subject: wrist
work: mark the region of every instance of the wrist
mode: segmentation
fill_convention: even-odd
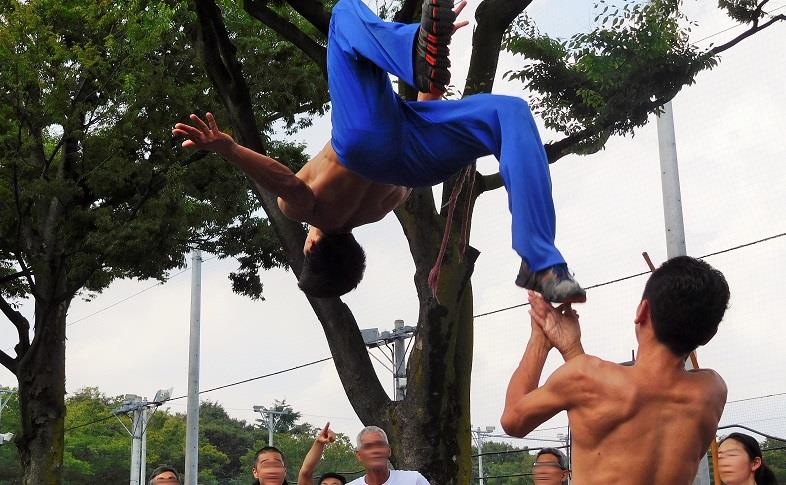
[[[235,141],[232,141],[227,143],[216,148],[216,153],[226,159],[231,159],[236,152],[236,151],[239,146]]]
[[[584,354],[585,353],[582,345],[580,341],[578,341],[564,350],[560,350],[561,353],[565,361],[567,361]]]
[[[554,347],[549,340],[541,333],[533,332],[530,337],[529,344],[533,347],[541,350],[547,353]]]

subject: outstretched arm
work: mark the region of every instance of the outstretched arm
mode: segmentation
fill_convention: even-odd
[[[212,114],[207,112],[207,124],[193,113],[190,117],[196,126],[181,123],[177,123],[172,131],[173,135],[187,138],[181,145],[185,148],[213,151],[241,169],[257,186],[280,197],[290,209],[289,213],[295,213],[300,220],[307,220],[314,209],[314,196],[309,186],[302,181],[287,167],[273,159],[237,144],[231,136],[219,130]]]
[[[329,427],[329,421],[320,432],[306,456],[299,472],[298,477],[298,483],[303,484],[312,483],[314,473],[322,456],[322,454],[326,445],[335,441],[335,433]]]

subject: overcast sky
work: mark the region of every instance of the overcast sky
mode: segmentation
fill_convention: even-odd
[[[722,56],[719,67],[699,75],[695,85],[683,90],[673,101],[688,253],[700,256],[786,232],[786,136],[786,69],[782,63],[786,23],[750,38]],[[656,130],[654,120],[631,137],[611,139],[605,150],[592,156],[567,156],[551,167],[558,224],[557,243],[581,283],[586,286],[645,271],[641,251],[648,251],[657,265],[666,257]],[[157,389],[173,386],[175,397],[187,393],[190,272],[186,271],[147,291],[156,282],[118,281],[92,302],[74,301],[69,312],[66,385],[69,392],[91,385],[110,395],[133,393],[152,398]],[[227,275],[237,263],[212,259],[203,264],[201,389],[209,388],[303,364],[330,355],[322,329],[290,273],[276,270],[263,274],[266,301],[257,302],[232,294]],[[783,312],[786,268],[786,241],[784,237],[708,258],[708,262],[724,272],[731,286],[731,306],[716,338],[697,353],[701,366],[717,369],[728,383],[730,401],[786,392]],[[419,311],[412,282],[414,267],[402,232],[393,215],[355,232],[368,253],[368,270],[360,288],[345,298],[362,328],[391,329],[395,318],[414,326]],[[362,427],[343,391],[331,361],[203,395],[222,404],[234,418],[255,420],[251,407],[284,398],[314,426],[330,420],[336,431],[353,434]],[[530,334],[526,308],[519,308],[476,319],[472,396],[472,426],[498,426],[506,385]],[[510,247],[510,222],[504,190],[483,195],[476,205],[471,243],[481,251],[473,280],[476,314],[522,303],[526,295],[513,284],[520,261]],[[585,350],[612,361],[627,361],[636,345],[632,320],[646,278],[642,277],[588,291],[588,303],[580,308]],[[564,36],[594,28],[592,2],[573,0],[538,0],[527,10],[544,32]],[[786,435],[786,395],[729,404],[723,420]],[[697,41],[734,25],[715,8],[716,2],[687,0],[684,10],[700,23],[692,34]],[[453,42],[454,83],[462,87],[471,47],[471,29],[460,30]],[[296,135],[315,154],[329,137],[329,118]],[[528,98],[520,84],[503,81],[499,76],[494,91]],[[6,349],[16,343],[13,327],[1,324],[0,345]],[[521,59],[502,53],[499,74],[521,65]],[[392,374],[375,362],[380,380],[392,392]],[[723,42],[741,31],[736,28],[700,43]],[[16,378],[2,367],[0,385],[16,386]],[[487,174],[496,170],[496,160],[482,160],[478,167]],[[544,377],[561,362],[555,353],[547,361]],[[534,436],[553,440],[561,430],[547,429]],[[185,412],[183,399],[169,404],[171,411]],[[565,425],[563,415],[543,427]],[[32,305],[24,304],[21,310],[32,320]],[[464,15],[471,19],[475,6],[470,3]],[[772,1],[771,10],[786,5],[785,1]],[[559,136],[543,131],[544,142]]]

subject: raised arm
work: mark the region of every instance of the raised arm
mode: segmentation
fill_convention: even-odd
[[[334,442],[336,435],[329,427],[330,423],[328,422],[316,438],[305,458],[298,475],[298,484],[309,484],[313,483],[313,479],[314,473],[318,465],[325,447],[329,443]]]
[[[582,374],[578,365],[566,364],[553,373],[542,387],[538,387],[547,355],[553,346],[558,348],[567,362],[584,353],[580,343],[580,331],[578,325],[578,315],[567,305],[555,309],[538,294],[530,291],[531,336],[519,365],[512,375],[507,391],[504,411],[500,421],[505,432],[512,436],[522,437],[559,412],[569,409]]]
[[[289,209],[288,213],[294,213],[299,220],[307,221],[314,208],[314,196],[309,186],[302,181],[287,167],[273,159],[237,144],[231,136],[221,131],[211,113],[207,113],[207,124],[193,113],[190,117],[195,126],[178,122],[172,131],[173,135],[185,137],[187,139],[181,143],[184,148],[212,151],[218,154],[239,168],[258,186],[280,197],[287,205]]]

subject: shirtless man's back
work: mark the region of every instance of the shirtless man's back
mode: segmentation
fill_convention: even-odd
[[[640,345],[634,366],[621,366],[583,353],[577,314],[567,304],[555,310],[537,294],[531,294],[532,334],[523,358],[509,385],[502,422],[503,427],[510,435],[523,436],[560,411],[567,410],[573,438],[573,483],[578,485],[617,484],[691,484],[700,462],[714,436],[726,399],[726,386],[718,374],[711,370],[686,371],[683,362],[693,348],[708,341],[715,333],[728,301],[728,287],[722,275],[702,262],[685,257],[670,260],[652,275],[636,313],[636,334]],[[559,349],[567,362],[551,375],[543,387],[537,387],[546,356],[552,347]]]

